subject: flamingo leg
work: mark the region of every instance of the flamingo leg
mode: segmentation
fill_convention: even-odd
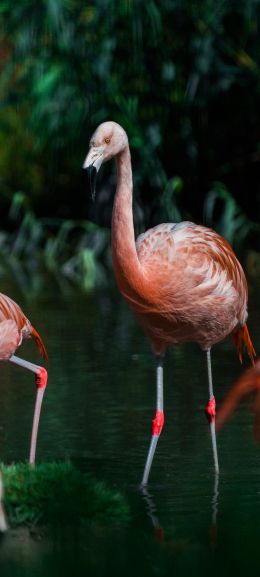
[[[156,406],[156,414],[154,419],[152,422],[152,434],[151,439],[144,470],[141,486],[147,485],[151,467],[153,460],[158,440],[164,423],[163,400],[163,357],[157,357],[156,380],[156,389],[157,393]]]
[[[211,364],[211,352],[208,348],[206,352],[207,358],[208,381],[209,393],[209,399],[207,404],[205,408],[205,412],[209,422],[210,426],[211,439],[212,443],[213,456],[215,471],[218,475],[219,471],[218,454],[217,450],[216,435],[215,427],[216,407],[215,399],[213,391],[212,371]]]
[[[47,383],[48,375],[46,369],[42,367],[28,361],[22,359],[14,355],[12,355],[9,360],[10,361],[20,366],[29,370],[35,374],[36,386],[37,388],[35,404],[32,429],[30,446],[29,463],[33,465],[35,464],[35,457],[36,451],[39,422],[43,397]]]
[[[4,490],[2,474],[0,471],[0,533],[3,533],[7,531],[8,527],[8,525],[6,519],[3,503],[4,497]]]

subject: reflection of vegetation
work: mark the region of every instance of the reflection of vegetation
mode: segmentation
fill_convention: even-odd
[[[72,463],[43,463],[34,468],[26,464],[20,464],[8,466],[1,465],[4,480],[5,492],[4,500],[8,521],[12,526],[26,524],[34,525],[39,524],[56,524],[60,526],[74,524],[79,525],[93,522],[111,524],[125,523],[129,518],[129,511],[127,503],[120,494],[107,488],[102,482],[98,481],[88,474],[82,473],[71,464]]]

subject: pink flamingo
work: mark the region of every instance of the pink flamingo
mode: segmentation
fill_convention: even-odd
[[[188,341],[196,341],[206,353],[208,376],[209,399],[205,409],[210,425],[215,471],[219,471],[215,429],[215,401],[213,390],[211,364],[211,347],[231,333],[241,359],[244,345],[252,361],[255,353],[247,328],[247,284],[243,270],[228,242],[211,229],[188,222],[161,224],[140,235],[135,242],[132,205],[133,186],[130,152],[127,135],[121,126],[114,122],[108,121],[98,126],[90,141],[90,148],[83,166],[89,173],[92,197],[95,193],[95,177],[102,163],[115,158],[117,173],[117,184],[112,217],[112,254],[114,271],[120,291],[138,318],[149,339],[157,360],[156,387],[157,391],[156,412],[152,425],[152,434],[141,485],[147,484],[156,446],[164,423],[163,400],[163,358],[168,347]]]
[[[220,430],[224,424],[231,416],[240,402],[250,395],[254,396],[252,407],[252,412],[255,413],[254,430],[254,436],[257,441],[260,441],[260,359],[258,359],[253,366],[246,370],[236,381],[222,403],[218,412],[216,420],[216,430]]]
[[[14,355],[15,351],[21,345],[22,340],[30,337],[34,338],[42,356],[47,360],[47,353],[41,337],[24,314],[19,306],[10,298],[0,292],[0,361],[9,361],[27,369],[35,374],[37,391],[36,396],[32,430],[30,447],[29,462],[35,464],[35,457],[37,441],[38,428],[40,416],[42,401],[47,382],[48,375],[46,369],[35,364],[22,359]]]

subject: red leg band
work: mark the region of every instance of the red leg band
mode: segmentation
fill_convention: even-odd
[[[209,422],[210,423],[214,421],[216,416],[216,406],[215,397],[211,397],[213,398],[209,399],[208,403],[206,404],[205,411],[206,416]]]
[[[48,374],[45,368],[41,367],[36,375],[35,374],[36,386],[38,388],[45,388],[47,384],[48,376]]]
[[[159,436],[163,427],[164,421],[164,413],[161,411],[157,409],[155,417],[153,421],[152,422],[152,435],[154,435]]]

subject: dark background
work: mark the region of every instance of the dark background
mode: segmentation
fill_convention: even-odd
[[[47,219],[49,223],[44,234],[49,234],[52,226],[70,219],[85,219],[109,228],[113,198],[114,180],[111,165],[104,167],[99,176],[98,195],[94,206],[90,200],[81,168],[92,132],[101,121],[112,119],[122,124],[128,133],[132,154],[135,189],[135,216],[137,232],[161,221],[185,218],[213,226],[234,244],[246,244],[255,250],[260,250],[260,114],[260,51],[259,30],[260,2],[256,0],[235,1],[185,0],[132,0],[83,2],[79,0],[21,0],[17,5],[8,0],[2,2],[0,15],[1,25],[0,58],[1,73],[0,146],[0,193],[1,227],[13,235],[28,210],[38,220]]]

